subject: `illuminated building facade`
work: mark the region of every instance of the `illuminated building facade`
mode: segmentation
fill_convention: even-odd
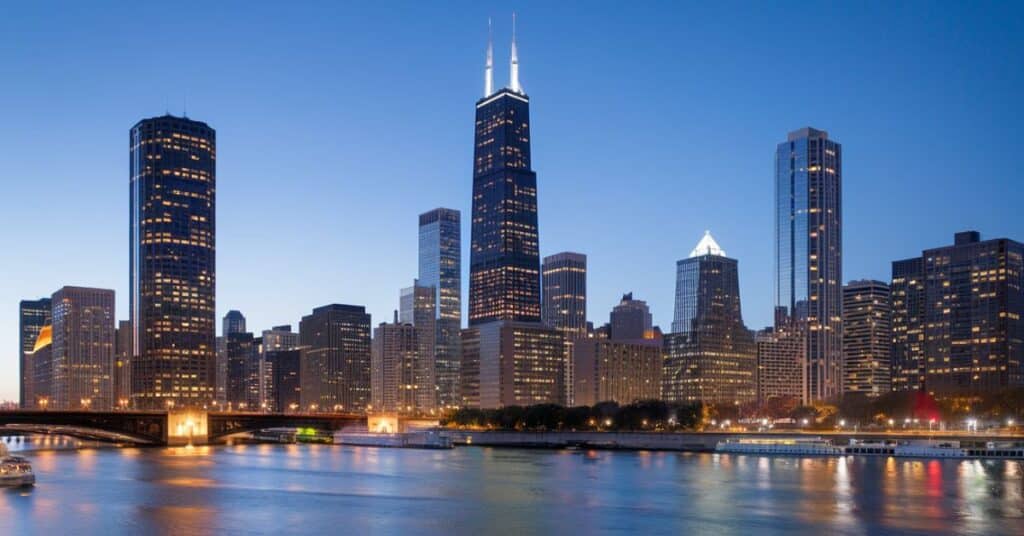
[[[892,262],[892,277],[890,289],[892,332],[892,365],[891,386],[894,391],[919,390],[923,388],[925,381],[924,343],[925,293],[923,259],[919,257]]]
[[[436,288],[436,304],[434,309],[436,318],[435,351],[435,379],[438,403],[442,407],[459,406],[460,335],[461,323],[461,215],[459,211],[446,208],[438,208],[419,215],[419,242],[418,277],[419,285]]]
[[[843,287],[843,395],[859,393],[871,397],[876,397],[891,391],[891,355],[892,341],[890,295],[890,285],[880,281],[863,280],[850,282]]]
[[[301,377],[302,382],[301,393],[305,410],[315,410],[364,411],[371,400],[371,317],[362,306],[332,304],[316,308],[301,320],[299,329],[301,345],[305,351]]]
[[[166,115],[140,121],[130,131],[130,316],[133,331],[132,398],[135,407],[143,409],[165,409],[169,407],[201,407],[213,401],[216,393],[215,354],[215,202],[216,148],[215,131],[203,122]]]
[[[751,332],[743,325],[738,282],[738,261],[727,257],[708,232],[687,258],[677,262],[677,273],[674,333],[665,336],[665,364],[662,390],[665,400],[675,402],[703,401],[728,405],[756,400],[756,349]]]
[[[924,389],[935,395],[975,394],[1024,385],[1024,322],[1020,319],[1024,311],[1024,244],[1008,239],[981,240],[977,231],[956,232],[953,245],[925,250],[920,258],[922,271],[918,276],[924,283],[924,309],[923,322],[924,344]],[[908,325],[908,332],[919,327]]]
[[[36,399],[34,385],[34,367],[31,361],[34,348],[39,338],[40,331],[51,323],[51,302],[49,298],[42,298],[38,300],[24,300],[19,303],[19,379],[20,383],[19,404],[20,408],[34,408]]]
[[[424,376],[425,368],[420,361],[420,344],[418,337],[420,330],[408,323],[381,323],[374,331],[372,347],[371,391],[374,410],[413,412],[431,410],[435,405],[422,406],[423,402],[431,400],[434,395],[434,388]]]
[[[768,328],[758,332],[755,337],[757,353],[757,386],[758,400],[762,403],[775,399],[785,399],[798,401],[803,404],[808,404],[804,361],[806,348],[806,336],[794,327],[779,324],[774,329]]]
[[[661,399],[661,382],[663,359],[661,337],[643,340],[622,341],[593,338],[577,340],[573,345],[574,376],[573,381],[574,404],[591,406],[600,402],[613,401],[623,405],[639,400]]]
[[[777,146],[775,172],[775,306],[784,309],[785,314],[807,328],[799,330],[807,335],[807,366],[808,389],[812,400],[830,399],[840,395],[842,387],[841,315],[842,249],[842,152],[840,144],[828,138],[827,132],[807,127],[790,133],[787,140]]]
[[[119,408],[125,408],[130,404],[131,396],[131,373],[132,331],[131,322],[123,320],[118,322],[118,326],[115,333],[116,342],[114,372],[114,404]]]
[[[39,332],[33,348],[26,354],[27,360],[32,365],[33,409],[47,409],[51,400],[53,377],[52,348],[52,325],[45,325]]]
[[[54,409],[77,409],[110,410],[115,406],[113,383],[115,342],[115,302],[113,290],[79,287],[63,287],[52,295],[52,377],[49,408]]]
[[[542,322],[563,332],[569,341],[585,337],[587,333],[586,306],[587,297],[586,288],[586,255],[570,252],[565,252],[545,257],[542,266],[542,289]]]
[[[484,97],[476,103],[469,295],[469,326],[475,326],[497,320],[540,322],[540,262],[539,258],[536,175],[531,168],[529,99],[519,84],[515,42],[513,38],[512,75],[510,86],[492,93],[491,82],[485,83]],[[489,48],[487,73],[491,70]]]
[[[564,379],[565,360],[564,337],[561,331],[533,322],[498,321],[476,326],[473,331],[478,340],[469,342],[468,347],[477,350],[479,408],[490,409],[513,405],[565,404]],[[465,336],[462,342],[467,343]]]

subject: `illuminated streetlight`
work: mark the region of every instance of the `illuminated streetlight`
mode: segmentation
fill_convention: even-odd
[[[604,424],[606,427],[610,427],[612,424],[612,419],[608,418],[609,419],[605,419]]]
[[[846,426],[846,422],[845,419],[841,419],[839,422],[839,427],[842,428]]]
[[[803,418],[801,421],[801,426],[807,426],[809,422],[807,418]]]

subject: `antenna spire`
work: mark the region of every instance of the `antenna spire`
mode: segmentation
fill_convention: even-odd
[[[522,89],[519,82],[519,70],[517,50],[515,31],[516,27],[516,15],[513,11],[512,18],[512,39],[511,50],[510,73],[510,89],[514,92],[522,94]]]
[[[493,34],[491,20],[489,16],[488,21],[488,43],[486,56],[485,79],[485,83],[484,96],[485,98],[493,94]]]

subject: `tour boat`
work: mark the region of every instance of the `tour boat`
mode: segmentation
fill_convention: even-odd
[[[434,449],[452,449],[453,445],[450,437],[435,430],[423,430],[398,433],[350,432],[338,432],[334,434],[334,443],[339,444],[353,446]]]
[[[5,445],[0,442],[0,486],[5,487],[33,486],[35,482],[35,477],[30,462],[25,458],[18,456],[11,455]]]
[[[849,455],[884,455],[889,456],[894,455],[897,446],[895,441],[875,440],[865,440],[851,439],[848,446],[845,449],[845,453]]]
[[[1012,458],[1019,459],[1024,458],[1024,446],[1012,443],[1000,444],[993,442],[988,442],[983,446],[962,446],[959,441],[924,441],[910,442],[897,446],[894,455],[903,457],[938,458]]]
[[[716,452],[725,453],[777,455],[844,455],[844,448],[835,446],[829,441],[819,437],[809,438],[785,437],[787,438],[731,438],[718,442],[716,446]]]

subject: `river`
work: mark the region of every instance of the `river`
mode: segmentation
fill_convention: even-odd
[[[420,533],[584,535],[602,533],[686,534],[711,535],[791,533],[818,534],[1020,534],[1024,519],[1024,464],[1014,461],[899,460],[892,458],[788,458],[665,452],[562,451],[463,447],[445,451],[364,448],[321,445],[239,445],[231,446],[157,449],[97,448],[27,452],[38,474],[35,488],[0,490],[0,534],[212,534],[235,533],[407,534]]]

